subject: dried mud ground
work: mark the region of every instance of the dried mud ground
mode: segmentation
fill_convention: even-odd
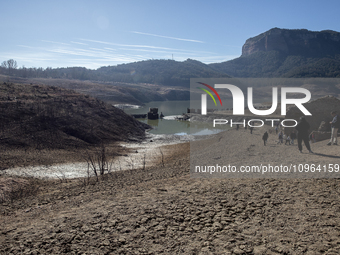
[[[173,152],[165,156],[164,166],[160,163],[145,170],[124,171],[115,173],[97,183],[84,186],[80,180],[75,180],[65,183],[46,181],[39,182],[39,191],[36,195],[0,204],[0,254],[7,254],[340,254],[340,228],[339,179],[199,179],[190,177],[189,143],[169,146]],[[241,151],[240,162],[247,155],[252,154],[252,163],[264,163],[261,155],[273,152],[277,158],[296,157],[297,146],[278,145],[271,134],[268,142],[270,146],[264,147],[261,138],[263,130],[256,130],[252,136],[247,130],[232,130],[214,136],[205,142],[208,146],[214,139],[225,141],[226,146],[241,141],[244,145],[238,147]],[[326,146],[327,140],[312,144],[312,149],[320,155],[300,154],[299,158],[306,162],[312,159],[321,163],[329,162],[330,158],[323,155],[331,155],[332,163],[339,163],[339,146]],[[252,151],[247,150],[251,143]],[[232,160],[237,161],[236,154]]]

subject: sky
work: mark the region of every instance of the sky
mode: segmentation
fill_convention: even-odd
[[[314,31],[329,30],[340,31],[340,20],[338,12],[340,8],[340,1],[290,0],[283,1],[223,0],[196,1],[188,0],[150,0],[66,1],[34,1],[0,0],[0,12],[1,16],[0,31],[1,35],[0,46],[0,63],[9,59],[17,60],[18,67],[71,67],[76,66],[96,69],[102,66],[114,65],[152,59],[173,59],[177,61],[183,61],[189,58],[197,60],[207,64],[212,63],[218,63],[239,57],[242,52],[242,46],[248,38],[253,37],[275,27],[290,29],[306,29]]]

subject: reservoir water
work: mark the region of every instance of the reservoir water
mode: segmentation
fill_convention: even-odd
[[[146,114],[149,110],[149,108],[158,108],[158,112],[164,114],[164,119],[153,120],[145,119],[137,119],[140,121],[148,124],[154,128],[149,133],[158,134],[165,134],[188,135],[209,135],[218,133],[226,129],[217,128],[213,128],[211,123],[190,123],[190,121],[185,121],[175,120],[173,116],[178,116],[183,114],[187,112],[187,108],[190,108],[190,100],[187,101],[158,101],[150,102],[139,108],[125,108],[124,111],[129,114]]]
[[[158,108],[158,112],[159,114],[163,113],[165,117],[164,119],[155,120],[141,119],[137,119],[140,121],[148,124],[154,128],[149,133],[158,134],[165,134],[188,135],[209,135],[218,133],[227,129],[229,127],[226,125],[221,125],[218,127],[214,128],[211,123],[202,123],[186,121],[175,120],[173,116],[178,116],[187,113],[187,108],[200,109],[201,107],[201,100],[188,100],[186,101],[155,101],[147,103],[145,105],[138,108],[125,108],[124,111],[128,114],[146,114],[149,110],[149,108]],[[207,105],[208,109],[230,109],[233,107],[233,100],[223,100],[223,108],[219,105],[215,106],[212,100],[208,100]],[[271,102],[271,98],[254,98],[254,104],[261,104],[265,102]]]

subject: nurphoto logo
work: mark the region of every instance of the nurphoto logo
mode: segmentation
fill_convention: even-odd
[[[307,103],[311,99],[311,95],[310,91],[304,88],[284,87],[281,90],[281,115],[286,115],[286,105],[291,104],[295,105],[301,110],[304,115],[312,115],[302,104]],[[215,88],[227,89],[231,92],[233,100],[233,115],[244,115],[244,103],[245,99],[242,90],[238,87],[234,85],[230,84],[214,84]],[[251,113],[262,116],[273,114],[277,108],[278,100],[278,88],[273,86],[272,91],[272,105],[270,109],[264,110],[258,110],[254,108],[253,101],[253,88],[248,86],[247,91],[248,95],[247,99],[248,107]],[[211,98],[212,98],[216,106],[216,101],[213,95],[206,89],[200,88],[207,93],[201,95],[201,114],[206,116],[207,112],[207,94],[209,94]],[[305,95],[305,98],[287,98],[287,93],[300,93]],[[220,96],[214,88],[207,84],[199,82],[212,90],[218,98],[222,107],[222,102]]]
[[[220,91],[226,90],[231,93],[233,105],[232,110],[233,115],[245,115],[245,97],[241,88],[236,85],[225,83],[220,83],[220,81],[215,81],[212,79],[211,84],[198,81],[195,81],[196,84],[201,84],[207,88],[197,87],[196,88],[206,92],[201,94],[201,115],[207,115],[208,109],[207,96],[208,94],[217,107],[217,102],[214,96],[215,95],[219,101],[221,106],[223,106],[222,100],[220,95],[216,89]],[[309,90],[301,87],[280,87],[281,103],[281,115],[285,117],[287,110],[287,105],[294,105],[305,115],[312,115],[302,104],[309,102],[311,98],[311,94]],[[277,110],[278,102],[278,87],[272,87],[272,92],[271,107],[268,109],[256,109],[254,106],[253,87],[247,87],[247,109],[253,114],[259,116],[265,116],[273,114]],[[260,127],[264,125],[264,121],[270,121],[274,126],[274,122],[279,121],[279,119],[252,119],[247,122],[248,127]],[[230,120],[222,119],[213,119],[213,128],[217,125],[224,125],[230,122],[230,126],[243,124],[241,125],[246,126],[246,119],[242,122],[236,122],[231,119]],[[285,119],[281,121],[281,125],[285,127],[294,127],[297,125],[297,121],[293,119]],[[295,98],[294,98],[289,98],[288,94],[294,94]],[[293,125],[287,125],[286,122],[293,122]],[[254,125],[254,123],[260,123],[260,125]],[[299,94],[299,99],[295,96]]]

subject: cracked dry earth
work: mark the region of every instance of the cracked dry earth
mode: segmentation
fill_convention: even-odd
[[[189,178],[189,144],[179,144],[170,146],[174,152],[166,157],[165,166],[157,165],[144,170],[124,171],[113,175],[93,185],[82,187],[76,180],[68,183],[43,185],[38,195],[1,205],[0,254],[7,254],[340,254],[340,228],[339,179],[199,179]]]

